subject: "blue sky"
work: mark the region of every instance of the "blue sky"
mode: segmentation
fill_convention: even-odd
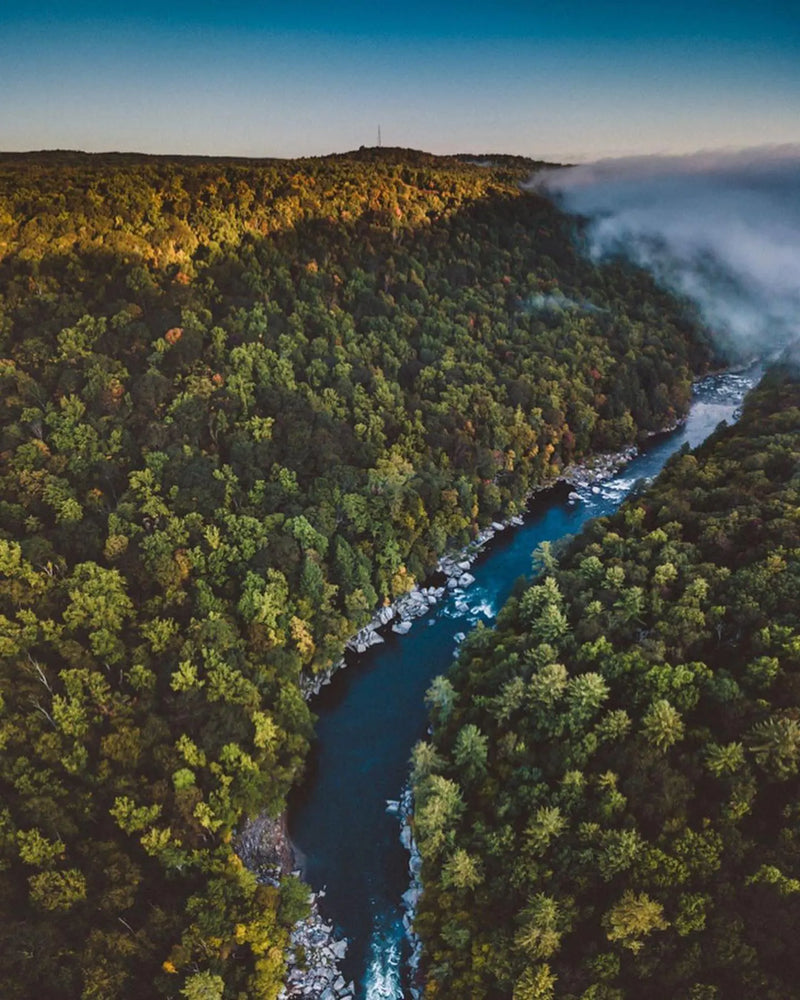
[[[384,143],[441,151],[504,151],[571,160],[646,152],[674,152],[800,141],[800,1],[697,0],[655,4],[608,0],[539,3],[409,2],[390,5],[348,0],[339,5],[312,0],[297,4],[244,0],[138,2],[127,7],[98,0],[12,2],[0,7],[0,149],[71,148],[267,156],[314,155],[375,143],[380,123]]]

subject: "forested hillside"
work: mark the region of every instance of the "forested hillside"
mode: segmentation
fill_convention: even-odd
[[[432,740],[415,748],[416,831],[424,861],[424,893],[416,926],[424,941],[428,998],[603,1000],[784,1000],[800,996],[800,841],[798,837],[800,729],[800,387],[796,369],[777,369],[750,396],[738,425],[720,430],[695,452],[675,456],[655,483],[611,518],[597,520],[572,542],[556,564],[550,549],[538,553],[539,575],[508,602],[494,631],[479,629],[469,636],[449,677],[437,679],[429,693],[434,729]]]
[[[395,149],[289,163],[60,154],[0,155],[0,456],[0,986],[6,1000],[275,997],[281,980],[287,929],[304,909],[303,887],[258,885],[231,848],[232,835],[246,813],[279,810],[302,769],[313,725],[297,681],[340,656],[344,641],[383,602],[413,586],[448,546],[462,544],[491,519],[518,510],[529,490],[592,449],[612,449],[674,421],[687,407],[691,377],[712,359],[690,317],[643,274],[617,264],[597,268],[579,255],[569,222],[545,201],[518,189],[530,165],[509,160],[487,168]]]

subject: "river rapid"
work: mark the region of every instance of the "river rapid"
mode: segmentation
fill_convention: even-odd
[[[311,705],[319,717],[306,780],[289,802],[289,830],[303,864],[304,878],[315,890],[326,889],[321,911],[350,944],[341,971],[356,982],[359,1000],[400,1000],[406,995],[404,970],[409,948],[403,930],[401,898],[409,883],[408,855],[400,844],[398,818],[386,811],[387,800],[397,800],[407,779],[411,748],[426,732],[425,692],[433,678],[447,670],[463,636],[480,621],[490,625],[520,576],[531,573],[531,552],[544,541],[554,542],[579,531],[589,519],[613,513],[638,481],[655,477],[671,454],[686,444],[698,446],[722,420],[734,421],[745,393],[759,380],[762,368],[755,366],[747,371],[710,376],[697,383],[688,419],[680,429],[657,438],[617,474],[607,480],[575,488],[561,484],[534,496],[521,526],[508,528],[493,539],[469,570],[476,580],[466,589],[451,590],[404,636],[387,633],[386,644],[371,648],[346,670],[340,671]]]

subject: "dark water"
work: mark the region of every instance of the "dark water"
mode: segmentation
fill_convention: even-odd
[[[397,799],[407,776],[411,748],[424,734],[427,720],[423,697],[433,677],[447,670],[456,649],[458,633],[465,633],[480,620],[489,624],[510,593],[516,579],[531,572],[531,553],[541,542],[576,533],[590,518],[614,512],[638,479],[655,477],[671,454],[687,442],[693,447],[705,439],[723,419],[731,423],[746,391],[759,379],[760,369],[711,377],[699,384],[686,426],[660,439],[613,478],[597,486],[580,489],[578,500],[563,486],[536,496],[522,525],[499,534],[471,568],[476,582],[464,592],[449,593],[403,637],[389,633],[385,645],[372,648],[347,670],[340,672],[311,706],[318,715],[317,739],[306,782],[290,804],[290,834],[305,858],[305,877],[315,890],[327,886],[323,913],[350,942],[344,975],[360,983],[359,996],[371,1000],[403,997],[400,957],[404,948],[400,899],[408,884],[407,855],[400,844],[398,818],[386,813],[386,799]]]

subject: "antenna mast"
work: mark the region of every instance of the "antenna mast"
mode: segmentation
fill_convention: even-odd
[[[378,147],[381,147],[381,127],[379,123],[378,128]]]

